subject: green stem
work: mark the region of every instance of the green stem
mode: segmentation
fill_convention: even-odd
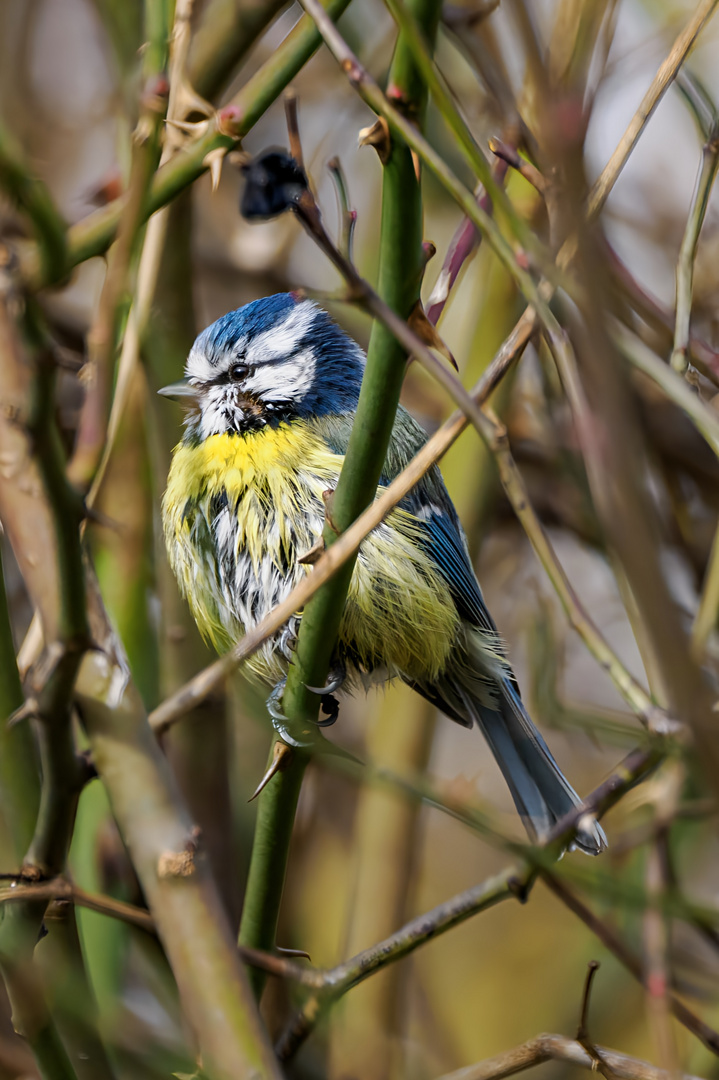
[[[331,517],[324,529],[325,544],[330,545],[341,531],[349,526],[374,498],[384,465],[405,371],[406,353],[392,333],[381,322],[374,322],[368,353],[367,365],[345,461],[332,502]],[[273,945],[295,812],[306,761],[298,756],[285,771],[279,773],[261,793],[251,866],[239,939],[243,945],[271,949]],[[418,298],[423,266],[421,192],[410,148],[396,139],[384,169],[379,286],[380,295],[402,319],[407,319]],[[291,723],[305,727],[317,719],[318,698],[306,685],[323,685],[330,667],[355,559],[354,555],[309,602],[303,615],[296,651],[289,672],[282,706]],[[418,119],[424,111],[425,91],[406,46],[400,36],[389,77],[405,109]],[[429,39],[434,39],[439,15],[438,0],[415,0],[414,9]],[[262,975],[256,974],[255,985],[261,987]]]
[[[234,930],[239,924],[241,896],[236,870],[236,835],[233,826],[232,801],[227,752],[228,713],[225,693],[219,689],[209,700],[198,704],[163,744],[194,819],[201,829],[213,873]],[[192,210],[191,191],[186,191],[168,210],[167,230],[153,300],[147,321],[137,306],[138,321],[147,328],[141,333],[143,356],[151,388],[163,386],[177,378],[196,334],[191,250]],[[156,587],[164,615],[159,631],[160,675],[163,697],[179,687],[190,672],[199,671],[211,658],[166,561],[158,549]],[[163,491],[173,448],[181,437],[180,417],[160,405],[161,399],[151,394],[147,427],[156,492]]]
[[[190,83],[197,93],[208,100],[216,99],[231,79],[240,61],[260,34],[286,4],[286,0],[254,0],[240,4],[235,0],[211,0],[203,12],[200,24],[193,36],[189,54],[188,75]]]
[[[288,856],[300,790],[308,759],[306,755],[295,752],[289,764],[283,771],[276,774],[260,795],[252,852],[239,935],[239,945],[269,951],[274,950],[280,903],[284,886]],[[248,970],[250,982],[257,997],[261,995],[265,980],[265,973],[255,967]],[[273,742],[269,762],[273,760],[275,743]]]
[[[406,353],[392,332],[377,319],[373,324],[362,387],[344,464],[331,503],[331,520],[325,524],[324,538],[327,547],[357,518],[375,496],[385,460],[405,372]],[[410,148],[396,136],[384,169],[378,294],[399,317],[406,321],[418,299],[423,266],[421,193]],[[289,671],[283,706],[289,718],[303,722],[317,719],[318,698],[304,684],[323,685],[330,667],[356,553],[307,604],[302,620],[295,656]],[[423,113],[425,94],[402,36],[400,36],[389,76],[396,98],[401,98],[404,111],[418,117]],[[439,10],[434,0],[415,0],[414,7],[430,40],[434,35]]]
[[[109,253],[105,277],[95,316],[88,333],[87,386],[78,426],[73,454],[67,469],[68,480],[84,493],[88,492],[102,460],[108,432],[108,422],[113,391],[118,330],[129,296],[129,288],[137,251],[142,248],[143,225],[147,218],[148,193],[160,160],[161,137],[167,106],[167,96],[158,92],[158,83],[167,64],[168,40],[172,24],[164,0],[147,0],[145,7],[145,35],[148,43],[143,64],[144,87],[140,100],[139,118],[132,137],[132,160],[127,193],[117,231],[117,238]]]
[[[437,69],[426,36],[422,31],[417,19],[404,0],[385,0],[387,7],[400,28],[402,40],[409,51],[413,62],[429,90],[439,113],[455,137],[457,146],[491,198],[495,211],[506,220],[515,236],[525,249],[543,259],[541,247],[525,220],[521,217],[509,198],[503,186],[495,181],[489,162],[475,140]],[[391,81],[387,89],[387,97],[392,99],[394,87]]]

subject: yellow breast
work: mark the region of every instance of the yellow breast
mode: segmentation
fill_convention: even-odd
[[[310,426],[297,422],[245,435],[215,434],[196,446],[181,444],[175,451],[163,504],[165,536],[171,564],[203,634],[223,651],[278,603],[310,568],[297,563],[297,557],[309,549],[321,533],[324,519],[323,491],[336,484],[343,461]],[[417,678],[432,677],[442,669],[457,636],[458,616],[446,583],[419,541],[421,524],[406,511],[396,510],[363,542],[352,579],[340,635],[361,667],[371,671],[379,666]],[[251,670],[268,681],[277,681],[287,664],[272,642],[248,662]]]

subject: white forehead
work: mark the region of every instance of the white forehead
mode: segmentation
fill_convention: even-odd
[[[219,352],[213,348],[211,338],[202,333],[192,348],[186,362],[186,373],[188,377],[203,382],[210,381],[239,359],[252,367],[279,360],[291,356],[310,329],[316,315],[316,307],[311,301],[305,300],[294,306],[283,320],[273,326],[250,337],[246,334],[238,337],[231,347]]]

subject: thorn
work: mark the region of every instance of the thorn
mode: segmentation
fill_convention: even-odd
[[[281,954],[289,957],[300,958],[304,958],[311,962],[311,957],[309,953],[301,949],[285,948],[276,945],[276,951]]]
[[[413,331],[422,342],[442,354],[454,368],[458,370],[457,364],[451,352],[432,323],[430,323],[419,300],[418,300],[409,317],[408,324]]]
[[[419,157],[416,152],[417,151],[411,150],[411,155],[414,167],[415,176],[418,184],[421,182],[421,166]]]
[[[334,499],[335,489],[329,488],[322,491],[322,498],[325,509],[325,519],[326,521],[336,534],[338,536],[340,535],[341,531],[335,524],[332,517],[332,508]]]
[[[375,147],[382,165],[386,164],[391,153],[391,139],[389,126],[384,117],[379,117],[372,126],[361,129],[359,133],[358,142],[359,148],[367,145]]]
[[[304,169],[302,148],[299,130],[298,107],[298,93],[290,86],[284,93],[284,102],[287,128],[290,147],[290,154],[294,159],[300,169]]]
[[[431,259],[436,255],[436,245],[431,241],[423,241],[422,246],[424,265],[426,266]]]
[[[220,182],[223,162],[226,152],[225,148],[221,147],[208,153],[203,160],[203,165],[209,168],[211,179],[211,188],[213,193],[218,190]]]
[[[271,780],[276,773],[283,771],[291,762],[294,757],[294,750],[279,738],[274,745],[273,755],[273,759],[250,799],[249,798],[248,803],[256,799]]]
[[[311,548],[296,559],[299,564],[307,564],[312,565],[317,562],[325,550],[324,536],[320,535]]]

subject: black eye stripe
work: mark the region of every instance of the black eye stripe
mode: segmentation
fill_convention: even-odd
[[[310,342],[310,335],[308,334],[293,346],[292,350],[285,355],[264,361],[259,364],[253,364],[238,362],[231,365],[221,374],[211,381],[217,384],[223,384],[242,380],[253,374],[258,367],[265,368],[274,368],[290,362],[307,349]]]

